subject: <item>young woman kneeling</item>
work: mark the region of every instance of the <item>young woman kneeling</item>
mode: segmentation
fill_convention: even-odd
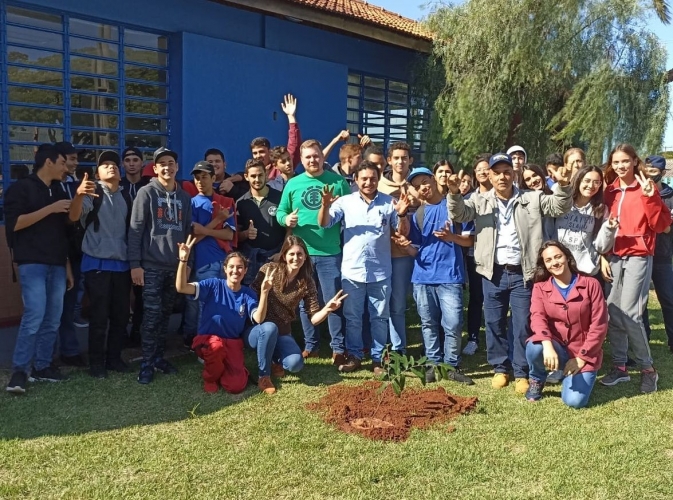
[[[552,240],[544,243],[539,253],[531,303],[531,337],[527,340],[526,357],[530,367],[529,388],[525,396],[530,401],[536,401],[541,398],[548,371],[562,370],[564,376],[561,395],[564,404],[574,408],[581,408],[587,405],[603,356],[602,345],[607,333],[607,307],[599,282],[594,278],[581,275],[578,271],[572,253],[560,242]]]
[[[267,263],[261,267],[251,287],[257,293],[261,293],[266,282],[270,279],[272,284],[268,294],[268,304],[266,320],[276,325],[278,329],[278,338],[272,351],[263,352],[258,349],[258,356],[268,356],[264,363],[271,363],[271,374],[276,377],[283,377],[286,370],[295,374],[303,368],[304,362],[301,350],[291,334],[291,323],[296,317],[296,313],[299,303],[303,300],[312,324],[316,326],[325,320],[330,314],[338,309],[346,297],[341,290],[322,308],[320,308],[316,286],[313,276],[313,269],[306,245],[302,239],[293,235],[288,235],[280,251],[279,263]],[[260,357],[260,367],[262,362]]]
[[[189,236],[187,242],[179,244],[179,264],[176,279],[177,292],[189,295],[191,299],[200,301],[203,305],[200,323],[192,346],[198,356],[204,360],[204,369],[202,373],[205,392],[216,393],[219,385],[226,391],[232,393],[240,393],[245,389],[248,379],[248,372],[244,365],[243,342],[256,346],[258,353],[273,352],[279,332],[275,324],[265,321],[269,292],[273,282],[273,272],[268,275],[261,285],[259,298],[250,288],[240,285],[247,269],[247,262],[244,256],[238,252],[229,253],[224,262],[224,271],[226,279],[212,278],[195,283],[187,283],[187,261],[191,250],[196,240],[193,236]],[[269,395],[276,391],[270,379],[270,362],[265,364],[267,357],[258,355],[259,363],[259,388]],[[253,322],[253,326],[246,328],[247,317]]]

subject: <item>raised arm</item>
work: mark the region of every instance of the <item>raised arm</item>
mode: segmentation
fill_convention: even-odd
[[[179,261],[175,284],[177,292],[189,295],[194,295],[196,292],[196,287],[192,284],[188,283],[187,272],[190,253],[192,248],[196,242],[196,238],[190,235],[187,239],[186,243],[178,243],[179,251]]]
[[[284,96],[284,101],[281,105],[283,111],[286,115],[288,119],[288,137],[287,150],[291,157],[292,165],[294,169],[300,162],[300,155],[301,133],[296,118],[297,99],[293,95],[289,94]]]
[[[323,151],[323,155],[326,159],[329,155],[338,142],[343,141],[347,141],[350,137],[350,133],[348,130],[344,129],[336,136],[332,139],[328,145],[324,147]]]
[[[268,295],[273,285],[273,279],[277,270],[275,268],[269,271],[262,282],[259,297],[258,308],[252,313],[252,318],[257,324],[261,324],[266,317],[268,302]]]
[[[93,181],[89,181],[88,177],[88,173],[85,173],[81,183],[78,187],[75,196],[71,202],[69,209],[69,219],[71,222],[75,222],[79,220],[81,216],[84,200],[87,195],[94,197],[99,197],[95,192],[95,184]]]
[[[571,168],[559,167],[556,172],[557,185],[552,194],[550,195],[541,194],[540,199],[540,208],[543,216],[552,217],[559,217],[566,214],[571,210],[573,202],[572,197],[572,188],[570,184],[571,176]]]

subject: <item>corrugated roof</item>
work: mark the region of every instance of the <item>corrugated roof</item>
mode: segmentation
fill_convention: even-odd
[[[373,5],[361,0],[286,0],[292,3],[338,15],[374,25],[425,40],[432,40],[430,33],[417,21],[407,18],[378,6]]]

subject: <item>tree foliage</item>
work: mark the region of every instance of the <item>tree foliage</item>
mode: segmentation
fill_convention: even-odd
[[[434,102],[435,117],[428,147],[430,152],[446,151],[448,145],[459,153],[463,162],[469,163],[476,153],[497,151],[516,143],[524,145],[531,158],[539,161],[549,153],[571,146],[584,146],[592,163],[600,161],[607,149],[620,142],[629,142],[642,151],[657,151],[662,142],[668,105],[666,82],[665,50],[656,36],[647,29],[646,20],[653,11],[653,0],[469,0],[461,6],[436,4],[427,22],[436,37],[433,53],[416,83]]]

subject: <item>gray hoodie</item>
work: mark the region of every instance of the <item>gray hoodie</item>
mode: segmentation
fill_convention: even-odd
[[[101,203],[97,216],[100,223],[97,232],[94,224],[86,225],[87,217],[94,207],[93,198],[88,195],[84,197],[80,222],[86,229],[82,245],[82,252],[97,259],[109,259],[127,262],[127,203],[122,194],[121,185],[115,192],[111,192],[104,183],[99,183],[103,191]]]
[[[178,182],[174,191],[168,192],[157,179],[153,178],[148,185],[143,187],[139,190],[133,206],[128,239],[128,257],[131,269],[140,267],[145,268],[155,268],[167,270],[176,270],[178,262],[178,243],[186,242],[188,236],[191,232],[192,215],[191,210],[191,199],[188,193],[181,189]]]

